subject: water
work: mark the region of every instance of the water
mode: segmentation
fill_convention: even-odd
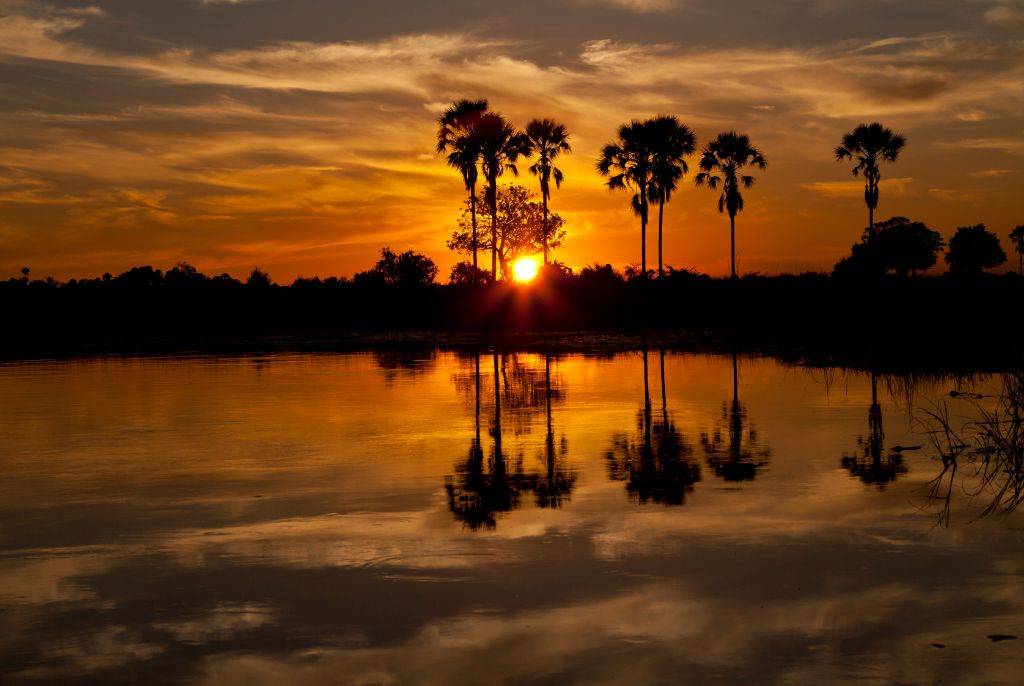
[[[651,353],[646,358],[639,352],[600,357],[393,351],[357,354],[67,361],[0,365],[0,673],[7,682],[268,684],[711,683],[1020,683],[1024,676],[1024,640],[993,638],[1024,635],[1024,556],[1018,515],[981,516],[992,495],[963,464],[949,503],[927,497],[943,466],[926,433],[928,412],[945,405],[960,414],[991,406],[1005,381],[1001,376],[967,379],[875,377],[862,373],[786,367],[770,359]],[[982,393],[982,399],[949,396],[949,390]]]

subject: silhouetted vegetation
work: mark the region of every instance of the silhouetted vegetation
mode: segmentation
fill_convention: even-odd
[[[995,234],[987,230],[984,224],[958,228],[949,243],[949,249],[945,257],[950,269],[950,273],[956,275],[975,276],[985,270],[994,268],[1004,263],[1007,258]]]
[[[764,170],[767,165],[766,159],[759,149],[752,145],[748,136],[730,132],[720,134],[705,146],[699,164],[700,171],[695,178],[696,185],[706,185],[713,190],[717,190],[721,185],[721,192],[718,202],[718,212],[727,212],[730,220],[730,260],[731,278],[736,279],[735,220],[737,213],[743,210],[744,204],[741,188],[751,188],[755,182],[755,177],[741,172],[749,166]]]
[[[549,260],[550,236],[555,233],[549,224],[550,181],[553,179],[557,188],[561,186],[564,176],[562,171],[553,162],[563,153],[571,152],[568,131],[564,125],[549,119],[534,119],[527,124],[525,133],[531,144],[531,152],[537,156],[537,160],[530,168],[530,172],[539,178],[542,199],[543,221],[540,231],[542,239],[543,264],[547,265]]]
[[[877,122],[869,124],[860,124],[852,131],[844,135],[841,143],[835,150],[836,159],[840,161],[849,159],[857,162],[852,170],[854,176],[863,175],[865,182],[864,198],[869,212],[868,233],[874,233],[874,212],[879,202],[879,184],[881,177],[880,162],[895,162],[906,143],[906,138]]]
[[[894,217],[875,225],[874,230],[865,230],[861,242],[852,246],[851,255],[835,265],[835,274],[842,276],[879,276],[890,272],[903,277],[927,270],[934,266],[938,256],[945,244],[940,234],[928,228],[924,223],[912,221],[904,217]]]
[[[490,336],[498,333],[588,331],[660,331],[691,340],[808,351],[834,357],[897,354],[914,361],[949,362],[984,350],[984,361],[1019,362],[1024,351],[1017,312],[1024,293],[1024,279],[1014,273],[967,279],[946,276],[905,279],[890,275],[837,277],[813,273],[770,277],[749,275],[734,281],[668,267],[660,280],[624,274],[608,265],[592,265],[575,272],[553,262],[533,283],[465,286],[472,277],[471,264],[457,268],[455,284],[442,285],[430,281],[437,267],[416,253],[387,251],[375,266],[359,278],[299,278],[287,286],[260,276],[244,283],[226,274],[209,276],[181,265],[166,272],[145,265],[118,275],[67,281],[16,277],[0,283],[0,303],[11,326],[0,342],[3,356],[17,356],[135,350],[181,350],[234,346],[244,341],[269,342],[286,336],[315,346],[334,339],[386,332],[443,332]]]
[[[1004,374],[1001,392],[994,401],[972,394],[950,393],[951,401],[941,400],[932,408],[918,413],[920,428],[930,436],[941,470],[932,482],[930,496],[942,504],[939,521],[948,525],[956,485],[970,501],[982,500],[982,515],[1013,513],[1024,501],[1024,373]],[[957,406],[951,412],[951,404]]]

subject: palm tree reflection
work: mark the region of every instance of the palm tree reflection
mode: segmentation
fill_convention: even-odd
[[[737,482],[754,480],[761,469],[767,465],[770,455],[769,447],[758,444],[757,430],[748,422],[747,411],[740,401],[738,390],[738,359],[734,352],[732,359],[733,396],[731,402],[723,402],[721,421],[710,434],[702,433],[701,442],[709,464],[715,475],[729,482]]]
[[[534,489],[537,506],[544,508],[558,509],[569,499],[577,478],[576,471],[566,468],[565,462],[569,444],[564,434],[557,443],[557,447],[552,415],[552,402],[553,394],[550,356],[545,353],[545,397],[546,419],[545,454],[545,476],[537,480]]]
[[[552,406],[562,395],[552,379],[550,357],[545,355],[543,371],[532,368],[514,355],[509,359],[495,351],[492,355],[493,389],[493,412],[490,430],[491,454],[485,458],[480,436],[481,391],[482,383],[479,356],[474,359],[475,431],[467,457],[456,464],[454,475],[445,478],[450,511],[469,529],[495,528],[497,514],[511,511],[520,506],[523,493],[533,492],[539,507],[557,508],[567,501],[576,481],[576,473],[564,466],[568,446],[566,438],[557,441],[554,426]],[[543,458],[545,469],[543,474],[524,471],[522,455],[510,460],[503,446],[506,414],[511,414],[514,434],[530,433],[531,419],[538,416],[542,408],[546,419],[546,429]]]
[[[891,450],[883,458],[884,446],[883,416],[878,400],[877,377],[873,369],[870,376],[872,398],[868,413],[868,437],[859,436],[857,440],[858,445],[852,454],[845,454],[841,459],[841,465],[854,477],[858,478],[865,484],[883,488],[908,471],[902,460],[901,449],[897,447]]]
[[[664,369],[664,351],[659,352],[662,404],[660,416],[657,420],[653,419],[649,383],[649,357],[646,348],[642,351],[644,382],[644,403],[637,415],[637,429],[635,435],[618,434],[613,437],[612,446],[606,454],[610,479],[626,482],[627,492],[642,505],[651,502],[667,505],[683,505],[687,495],[701,478],[700,466],[691,461],[692,448],[677,428],[668,411]]]

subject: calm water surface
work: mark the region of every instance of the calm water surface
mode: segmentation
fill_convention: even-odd
[[[609,357],[469,354],[438,351],[216,358],[112,359],[0,365],[0,682],[271,684],[712,683],[1018,684],[1024,682],[1024,639],[1024,603],[1024,548],[1018,515],[981,516],[991,497],[962,466],[948,502],[927,497],[943,466],[925,433],[928,409],[971,414],[1002,391],[1004,377],[911,379],[783,366],[769,359],[634,352]]]

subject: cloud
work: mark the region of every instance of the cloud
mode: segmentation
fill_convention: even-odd
[[[850,181],[819,181],[801,184],[801,187],[829,198],[856,197],[862,197],[864,190],[864,180],[852,180]],[[909,177],[900,178],[883,178],[882,185],[884,193],[898,196],[905,195],[911,192],[911,185],[916,179]]]
[[[639,13],[658,13],[667,12],[676,9],[682,5],[681,0],[575,0],[575,2],[591,4],[598,4]]]

